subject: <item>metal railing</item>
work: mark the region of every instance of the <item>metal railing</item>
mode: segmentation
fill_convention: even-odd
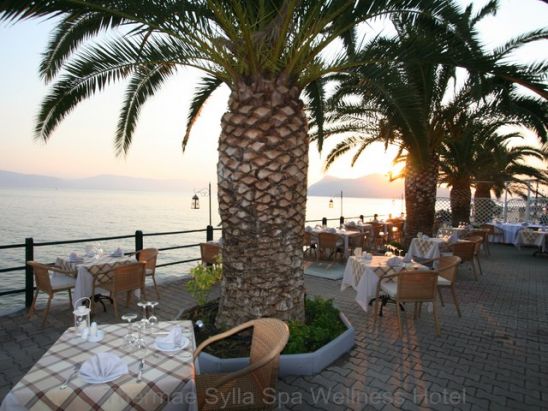
[[[209,225],[204,229],[186,230],[180,231],[149,233],[144,233],[140,230],[135,231],[135,234],[104,237],[98,237],[70,240],[35,242],[33,237],[26,238],[24,243],[4,245],[0,245],[0,250],[17,249],[24,249],[24,262],[34,260],[35,250],[38,247],[47,247],[72,244],[129,239],[134,239],[135,252],[144,249],[144,238],[149,237],[166,236],[197,233],[206,233],[206,241],[212,241],[214,231],[222,231]],[[29,308],[32,303],[34,287],[34,279],[32,267],[26,265],[4,268],[0,268],[0,274],[9,272],[24,271],[25,275],[25,287],[22,288],[0,291],[0,297],[8,295],[23,293],[25,294],[25,306]],[[159,251],[164,251],[181,249],[198,248],[201,243],[191,243],[188,244],[158,248]],[[199,257],[158,264],[158,268],[199,261]],[[327,219],[326,217],[316,220],[307,220],[306,223],[321,223],[326,226],[328,221],[339,221],[339,224],[344,224],[345,217]],[[363,220],[368,217],[373,217],[360,215],[356,217],[346,217],[346,219],[359,219]]]

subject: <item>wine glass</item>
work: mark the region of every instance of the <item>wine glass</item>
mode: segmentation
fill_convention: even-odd
[[[143,327],[148,328],[150,327],[150,324],[147,315],[147,308],[150,302],[141,300],[136,304],[143,309],[143,315],[141,321],[140,319],[140,323]]]
[[[137,318],[137,314],[133,313],[129,313],[122,315],[121,319],[128,322],[128,333],[124,338],[126,345],[127,348],[130,349],[135,345],[137,337],[135,335],[133,331],[133,326],[132,321],[136,319]]]
[[[150,307],[150,314],[148,318],[149,323],[152,328],[156,326],[159,322],[158,318],[155,314],[155,307],[160,303],[156,301],[152,301],[147,303],[147,306]]]

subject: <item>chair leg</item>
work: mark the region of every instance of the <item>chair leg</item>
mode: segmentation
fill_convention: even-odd
[[[432,302],[433,308],[433,314],[436,332],[436,336],[440,336],[441,332],[440,331],[440,327],[437,310],[437,306],[436,301],[434,301]]]
[[[399,302],[400,301],[396,300],[396,305],[397,319],[398,321],[399,335],[401,339],[403,336],[403,331],[401,317],[399,306]]]
[[[30,307],[28,315],[28,319],[31,319],[33,315],[35,310],[35,306],[37,299],[37,298],[39,291],[37,288],[36,290],[31,307]]]
[[[130,301],[131,303],[132,295],[131,290],[126,292],[126,307],[129,307]]]
[[[437,289],[439,297],[442,307],[446,306],[444,304],[444,302],[443,297],[441,291],[441,287],[438,286]]]
[[[471,260],[470,262],[472,267],[473,273],[476,281],[478,281],[479,278],[478,277],[476,266],[474,260]]]
[[[453,285],[450,287],[454,303],[458,314],[459,318],[462,317],[458,300],[456,295],[456,291],[455,290],[454,285]]]
[[[112,297],[113,302],[115,317],[117,320],[118,318],[118,309],[116,295],[113,295],[113,299]]]
[[[480,261],[479,256],[474,257],[476,258],[477,264],[479,269],[480,275],[483,275],[483,273]]]
[[[418,304],[416,301],[414,304],[414,312],[413,319],[416,320],[417,320],[418,310]]]
[[[54,295],[49,295],[48,297],[48,301],[46,307],[43,320],[42,323],[42,327],[44,327],[47,320],[47,319],[49,312],[50,307],[53,296]]]
[[[69,306],[71,309],[72,311],[73,307],[72,300],[72,295],[70,287],[68,290],[69,300]]]

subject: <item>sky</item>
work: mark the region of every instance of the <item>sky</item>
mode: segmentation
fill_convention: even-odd
[[[190,98],[201,75],[196,70],[182,70],[167,82],[143,108],[128,156],[116,157],[113,141],[124,91],[122,82],[81,103],[58,127],[47,144],[33,139],[35,120],[42,98],[46,95],[47,87],[38,75],[39,62],[52,28],[52,22],[33,20],[15,24],[0,23],[0,169],[31,174],[40,174],[68,178],[87,177],[102,174],[110,174],[152,178],[189,180],[199,186],[216,180],[217,144],[220,128],[220,119],[226,108],[229,91],[226,86],[218,90],[207,104],[193,130],[190,141],[183,155],[181,148]],[[501,7],[496,17],[488,17],[481,22],[480,30],[484,43],[490,48],[500,45],[515,35],[546,26],[548,21],[548,5],[540,0],[500,0]],[[379,144],[368,150],[352,169],[348,157],[338,161],[327,174],[339,177],[354,178],[373,173],[387,173],[392,167],[393,150],[385,155],[383,146]],[[322,161],[336,141],[327,141],[321,155],[314,144],[310,149],[309,185],[323,178]],[[545,42],[526,47],[515,56],[517,61],[531,62],[548,59],[548,48]],[[485,1],[473,0],[474,7],[482,5]],[[531,136],[527,142],[535,142]]]

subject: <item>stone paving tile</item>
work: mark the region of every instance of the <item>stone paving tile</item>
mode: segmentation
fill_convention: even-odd
[[[356,346],[317,376],[301,377],[291,376],[279,380],[279,410],[436,410],[451,409],[468,410],[545,409],[548,401],[548,265],[548,258],[531,257],[531,250],[517,250],[512,246],[492,245],[492,256],[482,258],[483,276],[476,282],[467,267],[460,268],[457,289],[463,317],[458,319],[449,293],[444,294],[445,307],[441,308],[442,336],[436,338],[431,314],[424,310],[420,319],[413,321],[411,313],[404,313],[404,337],[399,339],[394,306],[387,306],[383,317],[374,324],[372,313],[363,311],[355,301],[355,292],[350,289],[340,292],[340,282],[306,276],[305,281],[308,294],[331,298],[356,328]],[[41,308],[33,319],[27,320],[22,312],[0,317],[0,400],[72,322],[67,299],[61,298],[53,304],[47,327],[41,328]],[[157,313],[161,320],[175,319],[183,309],[193,306],[194,302],[184,289],[184,280],[160,283],[161,298]],[[118,322],[109,306],[107,313],[97,312],[98,323]],[[126,310],[124,301],[119,302],[121,313]],[[147,290],[154,297],[153,289]]]

